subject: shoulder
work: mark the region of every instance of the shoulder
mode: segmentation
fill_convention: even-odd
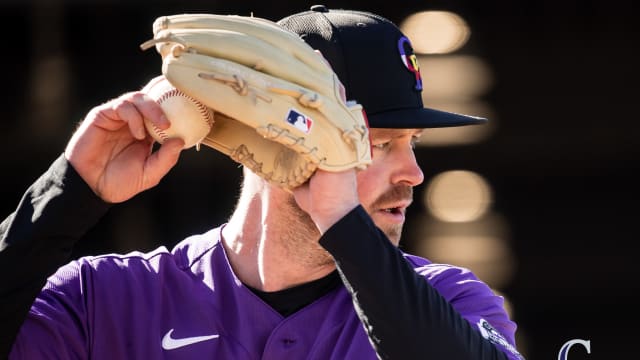
[[[487,291],[491,292],[490,288],[476,277],[469,269],[448,264],[434,263],[429,260],[413,255],[405,254],[405,257],[417,273],[424,277],[433,286],[443,290],[447,290],[443,296],[448,297],[452,296],[453,294],[462,295],[470,290],[473,290],[482,292]]]
[[[475,298],[488,296],[492,297],[496,296],[493,291],[472,272],[466,268],[447,264],[433,263],[429,260],[413,255],[405,254],[405,258],[413,267],[416,272],[422,276],[449,301],[455,300],[459,301],[468,298]],[[503,306],[503,299],[500,296],[500,301],[498,305]]]
[[[172,250],[172,255],[176,264],[182,268],[188,268],[201,261],[204,256],[213,252],[221,248],[221,233],[222,225],[205,233],[191,236],[178,243]]]
[[[163,246],[147,253],[136,251],[125,254],[118,254],[114,253],[95,256],[86,256],[70,262],[58,269],[48,280],[47,286],[58,287],[75,282],[83,282],[91,281],[103,276],[111,277],[126,274],[134,275],[134,273],[141,274],[153,272],[157,272],[169,256],[170,252]]]
[[[126,278],[157,277],[167,272],[182,271],[186,270],[206,254],[216,248],[219,244],[219,229],[214,229],[206,233],[191,236],[178,243],[171,252],[164,245],[148,252],[133,251],[125,254],[118,254],[114,253],[95,256],[88,256],[80,258],[61,267],[49,278],[48,285],[57,286],[76,280],[84,282],[89,281],[96,281],[102,278],[111,278],[115,277]]]
[[[460,314],[465,319],[485,336],[489,324],[505,337],[508,343],[514,344],[515,338],[516,324],[510,320],[504,306],[504,298],[496,293],[485,283],[478,278],[473,272],[466,268],[447,264],[434,263],[421,257],[406,254],[405,257],[417,273],[424,277]]]

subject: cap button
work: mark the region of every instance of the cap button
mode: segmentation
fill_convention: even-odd
[[[325,13],[330,11],[324,6],[326,5],[314,5],[310,7],[311,12],[312,11]]]

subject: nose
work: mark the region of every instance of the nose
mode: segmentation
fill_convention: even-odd
[[[399,154],[393,163],[394,169],[391,176],[391,180],[393,184],[403,184],[411,186],[416,186],[421,184],[424,180],[424,174],[418,164],[413,147],[409,147]]]

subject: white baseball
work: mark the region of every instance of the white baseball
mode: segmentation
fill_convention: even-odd
[[[164,78],[145,89],[147,94],[160,105],[165,115],[171,124],[169,128],[163,130],[157,127],[150,121],[145,118],[145,126],[150,135],[158,142],[162,143],[166,140],[172,138],[180,138],[185,142],[184,149],[190,148],[194,146],[198,149],[201,142],[208,134],[214,122],[213,113],[210,109],[200,102],[177,89]]]

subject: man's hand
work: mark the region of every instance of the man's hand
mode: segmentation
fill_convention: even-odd
[[[177,162],[183,143],[179,138],[166,141],[157,151],[152,153],[153,139],[147,134],[144,124],[145,117],[161,129],[167,129],[170,124],[159,105],[142,92],[130,92],[92,109],[86,117],[71,139],[65,150],[65,157],[95,193],[105,201],[115,203],[125,201],[139,193],[156,185]]]
[[[308,213],[322,234],[359,204],[359,199],[357,189],[356,169],[352,168],[341,172],[330,172],[318,169],[308,182],[292,190],[297,203],[304,211]]]

